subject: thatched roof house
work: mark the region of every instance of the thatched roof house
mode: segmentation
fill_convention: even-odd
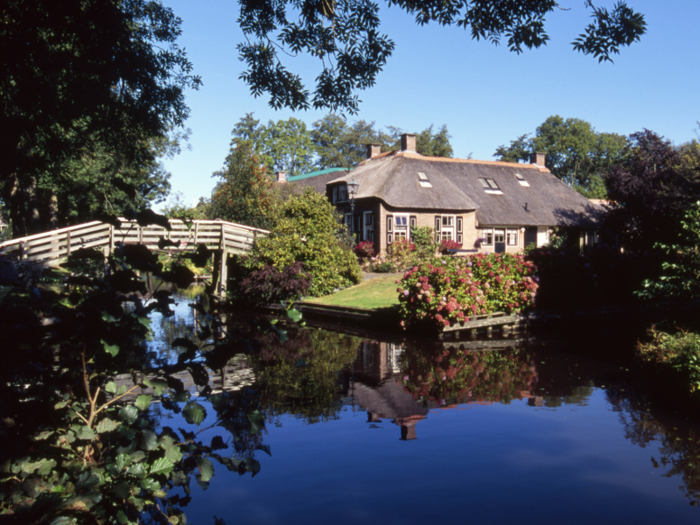
[[[327,195],[345,215],[348,226],[353,222],[352,228],[359,240],[372,240],[381,252],[397,239],[410,239],[410,227],[432,226],[438,239],[457,241],[464,249],[483,251],[519,251],[531,243],[538,246],[547,242],[550,228],[565,225],[581,228],[583,245],[595,242],[601,207],[593,203],[555,177],[544,165],[544,154],[534,154],[531,165],[422,156],[415,151],[415,135],[404,134],[402,138],[402,150],[381,154],[376,146],[368,145],[368,158],[354,170],[328,182],[326,186]],[[354,222],[352,217],[347,184],[354,179],[360,185],[354,200]]]

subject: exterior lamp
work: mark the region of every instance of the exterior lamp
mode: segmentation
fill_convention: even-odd
[[[359,188],[359,184],[353,177],[351,181],[347,183],[348,193],[350,201],[351,209],[351,226],[350,233],[353,234],[354,232],[354,214],[355,198],[358,192]]]

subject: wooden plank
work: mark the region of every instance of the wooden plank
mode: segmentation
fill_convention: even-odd
[[[467,322],[456,324],[444,328],[443,333],[447,334],[447,333],[478,328],[491,327],[502,325],[517,323],[521,321],[521,317],[518,315],[513,315],[507,316],[503,315],[482,319],[471,320]]]

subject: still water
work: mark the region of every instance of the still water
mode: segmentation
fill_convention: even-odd
[[[643,385],[634,382],[624,364],[586,358],[565,346],[498,349],[465,349],[408,340],[379,341],[310,328],[291,332],[283,344],[276,337],[260,336],[261,348],[230,369],[212,373],[212,382],[248,404],[255,403],[265,415],[265,429],[220,453],[241,459],[253,458],[261,467],[257,475],[232,473],[217,463],[212,481],[191,486],[191,501],[185,509],[190,523],[213,523],[214,515],[229,524],[350,523],[412,524],[435,523],[700,523],[700,437],[691,418],[661,411],[649,402]],[[177,309],[181,317],[153,320],[158,337],[153,347],[165,360],[173,357],[166,341],[190,330],[193,316],[183,300]],[[216,434],[228,439],[217,426],[199,435],[205,444]],[[178,415],[160,423],[175,428],[185,424]],[[216,422],[209,406],[202,429]]]

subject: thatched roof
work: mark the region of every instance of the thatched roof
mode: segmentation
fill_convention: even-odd
[[[329,184],[349,181],[353,178],[360,184],[357,199],[376,197],[392,207],[431,211],[459,211],[476,210],[479,226],[545,226],[568,225],[585,226],[598,224],[601,208],[559,180],[546,168],[532,164],[527,164],[430,157],[407,151],[400,151],[380,155],[364,161],[352,172],[332,180]],[[484,188],[484,181],[493,181],[498,188]],[[420,172],[429,184],[421,185]]]

